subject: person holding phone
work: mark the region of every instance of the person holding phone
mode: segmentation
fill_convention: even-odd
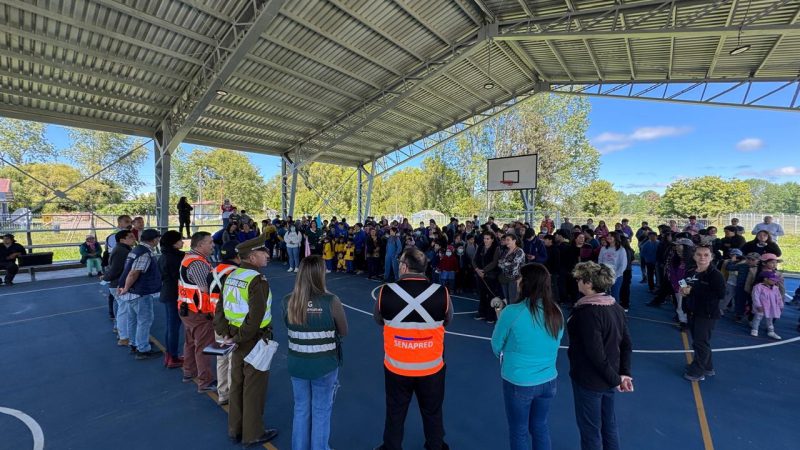
[[[578,263],[572,273],[583,296],[576,303],[566,324],[570,342],[568,353],[573,390],[576,419],[579,430],[582,450],[616,450],[620,448],[614,408],[614,397],[616,392],[632,392],[634,388],[631,373],[632,345],[623,309],[612,296],[607,294],[617,279],[614,269],[604,264],[598,264],[590,261]]]

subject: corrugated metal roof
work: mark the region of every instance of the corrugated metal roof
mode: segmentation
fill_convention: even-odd
[[[287,0],[223,85],[228,95],[216,97],[189,130],[186,142],[278,155],[299,149],[321,161],[353,165],[368,161],[539,86],[605,82],[744,79],[795,80],[800,72],[800,1],[777,2],[773,0],[721,1],[677,0],[673,3],[649,0]],[[0,0],[0,115],[151,136],[163,122],[238,16],[246,10],[249,0],[31,0]],[[481,25],[494,22],[500,34],[491,44],[479,42]],[[779,31],[748,32],[748,27],[777,26]],[[730,50],[746,43],[750,51],[731,57]],[[686,28],[704,31],[699,36],[682,33]],[[741,37],[729,31],[743,25]]]

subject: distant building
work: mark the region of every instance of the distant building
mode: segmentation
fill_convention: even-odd
[[[7,178],[0,178],[0,217],[7,218],[11,210],[10,204],[13,200],[13,195],[11,187],[11,180]]]

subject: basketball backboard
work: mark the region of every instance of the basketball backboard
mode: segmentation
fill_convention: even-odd
[[[537,183],[537,169],[538,155],[532,154],[507,157],[487,159],[487,190],[494,191],[536,189]]]

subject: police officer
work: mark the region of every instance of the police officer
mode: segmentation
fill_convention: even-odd
[[[445,365],[443,360],[444,328],[453,318],[453,309],[448,291],[444,286],[430,282],[424,275],[428,261],[422,252],[413,247],[402,252],[399,261],[399,281],[381,287],[374,311],[374,318],[383,328],[385,356],[384,360],[386,401],[386,415],[383,442],[376,450],[401,450],[404,424],[411,396],[416,394],[423,422],[427,450],[450,449],[444,441],[442,405],[444,399]]]
[[[215,305],[215,312],[214,327],[217,341],[221,341],[228,334],[227,323],[223,321],[224,317],[223,302],[219,301],[223,288],[225,280],[229,274],[238,268],[241,262],[236,246],[238,245],[238,241],[228,241],[222,247],[220,251],[221,262],[209,273],[207,281],[209,286],[210,301]],[[218,404],[225,405],[229,403],[230,381],[231,374],[230,369],[231,352],[226,355],[217,357],[217,384]]]
[[[269,372],[260,372],[250,365],[245,365],[244,359],[255,346],[259,339],[272,338],[271,315],[272,298],[268,281],[259,271],[269,262],[269,254],[264,245],[267,235],[263,235],[246,241],[237,246],[242,265],[229,274],[225,281],[222,292],[223,310],[217,309],[215,320],[218,324],[216,328],[225,338],[225,342],[237,344],[237,348],[231,353],[231,381],[229,401],[228,434],[232,441],[241,442],[246,446],[262,444],[275,438],[279,432],[275,429],[265,429],[263,422],[265,392],[267,388]]]

